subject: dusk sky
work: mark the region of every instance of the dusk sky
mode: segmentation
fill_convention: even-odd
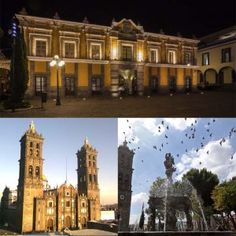
[[[66,157],[67,159],[68,182],[77,187],[77,173],[76,175],[77,163],[76,153],[84,143],[85,137],[88,137],[89,142],[98,152],[98,166],[99,184],[101,196],[101,203],[106,204],[117,203],[117,119],[67,119],[55,119],[33,119],[37,132],[42,134],[44,138],[43,154],[44,160],[44,175],[46,176],[51,187],[59,186],[65,182],[66,176]],[[6,185],[12,189],[17,189],[19,173],[19,161],[20,145],[19,140],[27,130],[32,119],[0,119],[0,151],[0,196]]]
[[[118,125],[119,133],[118,144],[122,144],[126,135],[130,149],[136,149],[133,164],[134,169],[132,183],[132,193],[131,216],[130,223],[139,222],[143,202],[147,208],[148,194],[151,186],[157,177],[165,177],[165,172],[164,163],[166,153],[171,153],[175,159],[176,171],[173,176],[175,181],[181,179],[182,175],[192,168],[206,168],[219,176],[220,181],[232,179],[231,178],[236,175],[236,118],[223,119],[205,118],[198,119],[192,118],[178,118],[156,119],[152,118],[142,119],[125,119],[119,119]]]
[[[135,23],[139,23],[144,26],[145,31],[158,32],[162,29],[168,34],[172,34],[176,35],[179,32],[188,36],[196,35],[198,37],[205,35],[229,26],[235,25],[236,19],[236,7],[235,0],[219,1],[200,0],[196,1],[184,0],[148,0],[144,1],[128,0],[111,1],[103,0],[90,0],[86,1],[74,0],[49,0],[0,0],[0,22],[4,27],[6,29],[13,15],[18,12],[24,6],[30,15],[33,15],[45,17],[53,17],[54,13],[58,12],[62,19],[82,21],[86,15],[89,21],[95,24],[110,25],[113,18],[120,20],[124,18],[132,19]]]

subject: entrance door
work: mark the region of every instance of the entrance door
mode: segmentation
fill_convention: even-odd
[[[65,221],[65,227],[70,228],[71,228],[71,217],[70,216],[66,216]]]
[[[35,93],[36,95],[40,95],[43,93],[41,92],[46,92],[47,88],[47,77],[43,76],[36,76],[35,79]]]
[[[185,90],[186,92],[190,92],[192,88],[192,80],[190,76],[187,76],[185,79]]]
[[[48,219],[47,226],[48,231],[53,231],[54,230],[53,227],[53,219]]]
[[[92,76],[91,85],[92,94],[100,94],[102,91],[102,78],[98,76],[99,77],[95,76],[93,78]]]
[[[67,96],[74,95],[75,93],[75,79],[72,77],[65,77],[65,95]]]
[[[150,89],[152,93],[157,93],[158,89],[158,77],[154,76],[153,75],[150,79]]]
[[[172,93],[176,91],[176,77],[174,76],[170,76],[169,79],[169,91]]]

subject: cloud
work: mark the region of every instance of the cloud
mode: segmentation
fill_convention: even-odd
[[[192,124],[195,125],[196,125],[195,120],[199,120],[195,118],[186,118],[188,119],[182,118],[165,118],[165,121],[171,126],[177,130],[183,131],[184,130],[191,126]]]
[[[146,203],[148,202],[148,198],[149,198],[148,194],[143,192],[139,192],[141,193],[138,193],[134,195],[132,195],[132,198],[131,203],[134,204],[141,204]]]
[[[229,139],[225,139],[227,140],[220,146],[220,140],[209,141],[206,145],[197,152],[193,149],[187,153],[182,155],[180,162],[176,164],[177,170],[179,173],[176,179],[180,179],[186,172],[192,168],[200,169],[205,168],[217,175],[221,181],[230,179],[234,176],[236,176],[236,153],[233,149],[232,145]],[[233,159],[230,158],[233,157]]]

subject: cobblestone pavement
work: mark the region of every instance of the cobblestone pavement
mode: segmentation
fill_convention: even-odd
[[[34,108],[28,110],[12,112],[0,110],[0,117],[168,117],[186,117],[184,116],[193,117],[229,117],[236,116],[236,89],[231,90],[227,90],[205,91],[203,95],[200,92],[187,94],[176,94],[172,96],[166,94],[153,96],[149,97],[145,96],[141,97],[132,97],[114,98],[101,96],[93,97],[89,97],[85,99],[79,98],[62,98],[61,100],[62,106],[55,106],[55,100],[51,99],[44,105],[44,109],[39,108],[41,106],[39,97],[30,101]]]
[[[91,229],[86,229],[82,230],[70,231],[69,235],[74,235],[78,236],[76,235],[81,236],[79,235],[86,236],[115,236],[119,234],[115,233],[99,230]]]

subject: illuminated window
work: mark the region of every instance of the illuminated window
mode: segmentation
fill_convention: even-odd
[[[202,56],[202,65],[209,65],[210,64],[209,57],[209,53],[203,53]]]
[[[64,55],[66,58],[75,58],[75,43],[71,42],[65,42],[64,47],[65,52]]]
[[[176,51],[172,50],[169,50],[168,53],[168,63],[172,64],[176,64]]]
[[[28,171],[29,175],[30,176],[32,177],[33,175],[33,167],[31,166],[29,166],[29,173]]]
[[[47,45],[45,44],[47,44],[46,40],[38,40],[37,38],[36,43],[36,51],[35,49],[36,53],[36,56],[42,57],[46,57],[46,49]]]
[[[133,57],[132,52],[132,46],[123,45],[122,48],[122,59],[126,61],[132,61]]]
[[[158,53],[157,49],[151,49],[150,52],[150,62],[153,63],[157,63],[158,61]]]
[[[93,59],[97,60],[101,59],[101,44],[91,44],[91,59]]]
[[[222,63],[226,63],[231,61],[231,48],[226,48],[222,49],[221,53],[222,55]]]
[[[185,52],[184,55],[184,64],[191,64],[192,60],[191,59],[191,53],[189,52]]]

